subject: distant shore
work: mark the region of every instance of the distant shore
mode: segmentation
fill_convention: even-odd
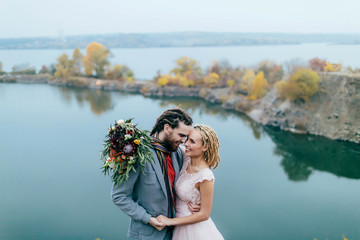
[[[194,47],[240,46],[278,45],[300,44],[307,43],[321,43],[344,44],[360,44],[360,34],[323,34],[275,33],[252,33],[230,32],[173,32],[171,33],[133,33],[129,34],[123,33],[89,35],[54,37],[16,38],[0,39],[0,49],[64,49],[85,48],[91,41],[99,42],[105,45],[109,48],[149,48]]]
[[[257,122],[269,126],[273,126],[283,130],[301,134],[313,134],[322,136],[336,140],[341,140],[360,143],[360,108],[357,106],[360,101],[360,74],[330,73],[324,73],[320,75],[322,91],[314,95],[309,102],[301,102],[297,101],[281,100],[277,97],[276,88],[273,88],[264,98],[257,100],[249,100],[244,96],[233,93],[230,88],[210,88],[170,86],[158,86],[155,82],[149,81],[136,81],[133,83],[124,83],[120,81],[80,77],[74,78],[71,81],[58,78],[51,80],[50,76],[46,74],[28,75],[18,75],[12,76],[8,75],[0,76],[0,82],[7,83],[44,84],[104,90],[119,91],[131,93],[141,94],[147,97],[181,97],[200,98],[210,103],[221,105],[225,109],[241,112],[247,115]]]

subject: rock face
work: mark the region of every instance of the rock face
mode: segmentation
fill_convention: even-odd
[[[150,84],[145,86],[147,87],[143,89],[142,92],[145,96],[158,97],[198,97],[199,95],[200,88],[195,88],[197,87],[191,88],[183,88],[176,86],[171,86],[159,87],[155,84]]]
[[[350,75],[336,73],[320,74],[322,91],[314,95],[308,102],[298,101],[293,102],[288,100],[284,101],[278,98],[276,89],[272,89],[248,114],[250,117],[264,125],[276,126],[283,130],[299,133],[306,133],[324,136],[331,139],[338,139],[360,143],[360,76]]]

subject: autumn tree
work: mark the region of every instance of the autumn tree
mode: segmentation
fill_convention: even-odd
[[[235,77],[235,75],[234,77],[235,71],[231,65],[227,60],[224,60],[219,63],[218,61],[213,61],[210,66],[207,70],[207,75],[208,77],[210,73],[214,73],[218,75],[219,79],[218,79],[216,84],[211,86],[214,87],[214,86],[221,87],[227,87],[228,85],[228,81],[234,81]]]
[[[202,80],[201,78],[202,72],[200,65],[200,63],[195,60],[185,56],[180,58],[176,60],[176,64],[177,66],[170,71],[170,74],[172,74],[177,77],[172,80],[180,80],[181,75],[182,76],[187,78],[189,83],[200,84]],[[177,84],[179,83],[175,83],[173,84]]]
[[[317,58],[313,58],[311,59],[310,59],[308,63],[309,63],[309,66],[311,70],[319,72],[324,71],[325,65],[326,67],[327,61],[324,59]]]
[[[43,74],[50,73],[50,72],[49,68],[45,65],[44,64],[39,72],[41,74]]]
[[[268,82],[271,86],[276,82],[281,80],[284,74],[283,68],[281,65],[277,65],[275,62],[266,60],[261,62],[260,62],[256,68],[256,71],[257,73],[262,71],[264,73],[264,77],[266,78]]]
[[[266,95],[268,90],[267,89],[269,84],[268,84],[267,80],[264,76],[264,74],[261,70],[256,76],[253,81],[251,88],[249,99],[258,99],[265,96]]]
[[[253,81],[255,78],[255,74],[253,70],[249,69],[247,70],[246,70],[242,78],[242,80],[239,85],[240,91],[245,93],[248,94],[250,93]]]
[[[171,77],[168,73],[168,75],[162,75],[158,78],[157,83],[159,86],[164,86],[168,85],[169,81],[170,83]]]
[[[81,71],[82,63],[83,56],[79,48],[76,48],[73,53],[72,57],[73,65],[72,74],[76,76],[80,76],[81,75]]]
[[[213,72],[211,73],[210,73],[204,77],[204,82],[208,87],[212,87],[218,84],[219,79],[219,75],[217,73]]]
[[[327,72],[334,72],[335,70],[334,66],[329,62],[326,62],[326,64],[324,68],[324,71]]]
[[[306,101],[312,96],[320,90],[319,82],[320,84],[320,79],[318,75],[315,71],[309,69],[300,69],[295,72],[290,78],[288,82],[282,81],[276,84],[276,86],[280,96],[292,100],[301,99]]]
[[[83,61],[82,61],[86,76],[87,75],[92,76],[94,71],[95,72],[97,77],[100,78],[104,77],[105,73],[105,67],[109,65],[108,57],[110,56],[110,52],[105,46],[101,44],[96,42],[91,42],[86,48],[86,56],[83,57]]]
[[[185,72],[193,72],[199,75],[201,75],[201,70],[200,63],[195,60],[190,58],[186,56],[185,56],[176,60],[176,62],[177,66],[171,70],[171,73],[177,74],[181,74],[180,75],[187,73]]]
[[[113,66],[114,67],[109,66],[106,73],[106,78],[109,79],[115,79],[121,81],[127,81],[131,83],[134,81],[134,72],[127,67],[128,66],[122,65],[117,64]]]
[[[55,77],[68,77],[70,74],[70,70],[72,66],[71,60],[69,60],[68,55],[64,53],[58,57],[57,60],[58,61],[56,65],[56,70],[54,74]]]

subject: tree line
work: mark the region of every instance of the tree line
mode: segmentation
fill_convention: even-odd
[[[319,72],[344,72],[359,73],[360,69],[344,68],[340,63],[330,63],[324,59],[316,58],[311,59],[307,62],[303,62],[299,60],[293,60],[289,61],[284,64],[277,64],[271,61],[263,61],[251,68],[247,68],[242,66],[234,67],[227,61],[213,61],[209,67],[202,69],[199,62],[189,57],[184,56],[176,60],[176,64],[170,72],[165,74],[159,73],[151,80],[160,87],[173,85],[181,87],[230,88],[234,94],[244,95],[250,100],[256,100],[265,96],[269,90],[275,87],[280,97],[285,99],[294,100],[300,99],[306,101],[317,92],[321,90],[319,85],[320,81]],[[81,53],[79,48],[75,48],[71,57],[64,53],[57,58],[57,62],[49,67],[44,65],[38,73],[46,73],[51,74],[53,78],[72,79],[79,77],[86,77],[115,80],[125,82],[133,83],[135,79],[133,71],[126,66],[117,64],[111,65],[108,59],[112,56],[110,50],[100,43],[94,42],[87,45],[85,54]],[[35,69],[18,69],[14,67],[11,74],[36,74]],[[0,74],[6,74],[2,70],[2,65],[0,61]]]

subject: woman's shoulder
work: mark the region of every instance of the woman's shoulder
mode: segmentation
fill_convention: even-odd
[[[215,180],[215,177],[212,170],[209,168],[204,168],[200,170],[197,175],[198,175],[197,183],[198,182],[202,182],[206,180],[209,181]]]

